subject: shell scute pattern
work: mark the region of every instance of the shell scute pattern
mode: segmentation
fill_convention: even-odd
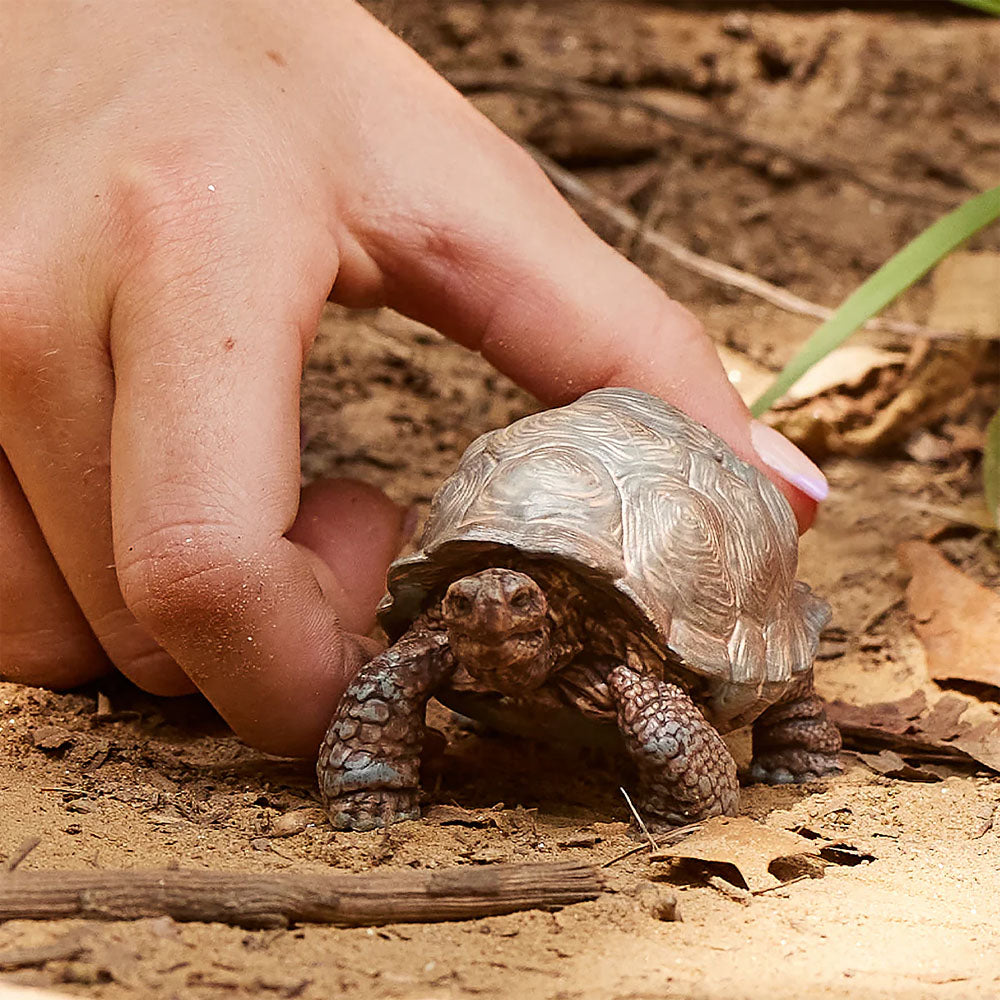
[[[736,457],[715,435],[664,402],[637,391],[618,388],[593,391],[570,406],[533,415],[479,438],[466,452],[457,471],[435,496],[419,553],[394,565],[380,615],[391,637],[406,628],[430,590],[455,570],[475,547],[564,560],[617,590],[639,609],[646,636],[666,645],[696,674],[759,688],[771,681],[785,681],[811,665],[819,631],[830,614],[825,603],[796,581],[797,531],[791,510],[776,488],[754,468]]]

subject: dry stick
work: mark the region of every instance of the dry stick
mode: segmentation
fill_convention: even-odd
[[[812,317],[824,321],[834,314],[833,309],[814,303],[753,275],[697,254],[660,232],[646,231],[642,238],[645,243],[664,252],[687,269],[723,284],[743,290],[788,312]],[[628,233],[638,233],[642,222],[632,213],[599,194],[578,177],[561,167],[534,147],[524,145],[525,149],[539,164],[558,189],[570,197],[581,202],[613,222]],[[919,324],[877,317],[864,323],[865,329],[936,339],[962,339],[966,335],[957,331],[934,330]]]
[[[5,867],[8,872],[13,872],[41,842],[41,837],[37,836],[32,836],[23,841],[16,851],[6,862]]]
[[[653,851],[657,850],[657,845],[655,841],[642,818],[624,787],[620,787],[620,791],[624,797],[629,809],[636,820],[642,832],[646,837],[650,846]]]
[[[774,885],[757,890],[752,893],[753,896],[759,896],[785,887],[813,876],[807,873],[804,873]]]
[[[565,79],[538,80],[525,78],[523,74],[500,71],[456,71],[447,76],[452,85],[465,94],[486,91],[509,91],[535,96],[575,99],[634,109],[677,126],[695,129],[758,148],[801,164],[823,174],[836,173],[846,176],[882,196],[897,200],[903,199],[953,209],[961,199],[943,196],[925,187],[910,188],[867,175],[854,162],[831,155],[815,156],[760,137],[750,135],[732,126],[706,118],[671,110],[633,93]]]
[[[391,872],[356,875],[333,873],[292,873],[257,874],[188,870],[34,871],[0,873],[0,920],[82,918],[117,920],[167,915],[178,921],[217,922],[251,928],[284,927],[297,921],[352,926],[468,919],[537,908],[550,909],[595,898],[603,889],[602,879],[593,867],[569,862],[515,864],[421,872]]]
[[[654,850],[660,847],[670,846],[681,841],[691,834],[701,829],[701,822],[695,822],[669,831],[654,840],[652,849]],[[601,865],[602,869],[607,868],[627,858],[650,849],[649,843],[644,843],[618,855]]]

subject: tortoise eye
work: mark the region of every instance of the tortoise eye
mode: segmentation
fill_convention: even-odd
[[[532,602],[530,592],[523,590],[514,595],[510,602],[510,607],[516,611],[525,611],[529,609]]]
[[[463,595],[450,595],[448,599],[448,611],[453,614],[464,615],[470,611],[472,606],[471,601]]]

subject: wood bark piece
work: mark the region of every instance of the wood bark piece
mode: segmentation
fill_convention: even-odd
[[[188,870],[21,871],[0,874],[0,921],[16,919],[48,919],[79,918],[124,920],[167,915],[178,921],[217,922],[251,928],[283,927],[301,922],[354,926],[470,919],[530,909],[551,909],[595,898],[604,887],[594,867],[566,862],[536,864],[510,864],[420,872],[384,872],[360,875],[333,873],[259,874]]]

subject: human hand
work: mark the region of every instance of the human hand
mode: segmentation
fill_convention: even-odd
[[[303,0],[248,5],[214,0],[105,0],[86,5],[0,4],[0,36],[10,39],[1,89],[0,256],[3,532],[2,677],[69,687],[115,666],[149,692],[175,694],[200,688],[243,740],[273,753],[312,754],[349,677],[374,650],[363,634],[404,531],[402,512],[375,489],[352,483],[320,484],[299,495],[298,389],[301,370],[327,296],[350,307],[388,304],[476,350],[542,400],[563,403],[598,385],[631,385],[661,394],[715,430],[743,456],[764,468],[751,437],[751,421],[696,320],[585,228],[530,161],[413,53],[352,2]],[[814,502],[767,467],[805,526]],[[826,488],[818,472],[803,466],[784,473],[819,497]]]

